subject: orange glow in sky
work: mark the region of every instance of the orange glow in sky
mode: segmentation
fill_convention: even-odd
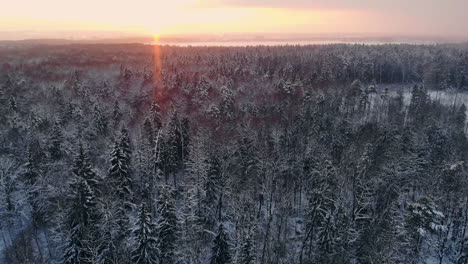
[[[462,3],[466,0],[450,0],[446,1],[426,0],[415,0],[409,4],[402,0],[387,1],[349,0],[309,0],[293,0],[289,1],[269,0],[138,0],[131,1],[113,0],[16,0],[3,2],[0,11],[0,33],[25,31],[42,32],[77,31],[112,31],[157,34],[195,34],[252,33],[401,33],[436,34],[440,33],[455,34],[461,31],[467,23],[457,18],[459,14],[443,16],[438,4],[444,2],[445,8],[460,9],[454,3]],[[412,4],[418,2],[425,5],[422,11],[415,5],[408,10]],[[376,2],[372,8],[368,8],[363,2]],[[389,10],[393,1],[398,8]],[[326,3],[336,3],[331,5]]]

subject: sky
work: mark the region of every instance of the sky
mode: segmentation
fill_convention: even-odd
[[[250,33],[322,34],[368,34],[391,35],[446,36],[468,37],[468,0],[131,0],[20,0],[2,2],[0,13],[0,38],[20,39],[28,36],[41,37],[53,37],[64,32],[116,32],[141,33],[159,35]]]

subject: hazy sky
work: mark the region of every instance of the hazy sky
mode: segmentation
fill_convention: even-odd
[[[15,0],[2,3],[0,11],[0,28],[3,38],[21,37],[26,32],[37,32],[34,34],[47,36],[50,32],[71,31],[112,31],[143,32],[159,34],[239,33],[362,33],[427,35],[456,36],[468,37],[468,0],[289,0],[119,0]]]

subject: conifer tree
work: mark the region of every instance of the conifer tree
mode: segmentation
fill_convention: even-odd
[[[114,129],[118,128],[121,120],[122,119],[122,115],[119,103],[116,99],[114,106],[112,114],[112,121]]]
[[[212,249],[212,254],[210,260],[210,264],[226,264],[231,262],[231,256],[229,243],[228,236],[224,229],[223,224],[220,224],[219,227],[218,233],[215,238],[214,243],[214,245]]]
[[[152,123],[149,118],[146,118],[143,124],[143,134],[146,141],[144,142],[147,144],[151,147],[154,147],[155,140],[155,136],[153,127]]]
[[[157,236],[158,242],[157,244],[159,260],[161,264],[173,264],[175,261],[176,252],[177,234],[177,217],[174,204],[172,191],[169,186],[162,186],[161,189],[160,195],[158,199],[158,208],[159,218],[157,222]]]
[[[49,149],[50,155],[52,159],[57,160],[61,158],[62,154],[62,149],[63,137],[60,125],[58,121],[56,121],[53,127],[51,135]]]
[[[464,132],[465,125],[467,117],[466,114],[467,109],[465,105],[466,104],[462,104],[458,110],[455,117],[455,120],[457,128],[463,132]]]
[[[13,96],[9,98],[8,103],[8,107],[9,111],[13,113],[18,111],[18,108],[17,103],[15,97],[13,97]]]
[[[247,234],[244,239],[240,249],[239,262],[239,264],[254,264],[256,259],[253,241],[252,242],[251,234]]]
[[[76,155],[73,168],[73,173],[79,177],[80,177],[86,180],[87,184],[92,188],[94,192],[99,193],[99,187],[100,181],[96,173],[93,169],[87,153],[80,141],[77,157]]]
[[[141,264],[149,264],[156,263],[157,259],[157,253],[156,240],[153,236],[154,230],[154,225],[152,221],[151,215],[146,208],[145,204],[141,204],[138,216],[137,224],[137,228],[134,232],[136,237],[137,243],[135,248],[132,253],[132,263]]]
[[[132,149],[131,151],[130,139],[128,131],[124,126],[121,131],[120,144],[120,146],[122,153],[124,156],[127,168],[129,168],[131,167]]]
[[[40,195],[37,184],[40,176],[39,170],[37,162],[34,158],[33,152],[29,146],[28,151],[28,159],[25,165],[25,170],[23,176],[24,181],[28,189],[29,197],[28,195],[28,200],[30,204],[32,209],[32,213],[33,221],[37,221],[38,213],[39,213],[39,209],[37,205],[37,199]],[[36,224],[36,222],[33,223]]]
[[[74,175],[74,181],[71,185],[72,191],[71,203],[69,207],[68,219],[66,225],[69,232],[68,244],[66,246],[64,252],[64,258],[63,262],[66,264],[91,264],[96,262],[94,253],[98,251],[98,230],[97,226],[99,221],[99,216],[94,194],[91,188],[87,183],[85,179],[81,178],[77,175]]]
[[[161,114],[161,110],[158,104],[154,101],[153,100],[150,111],[151,120],[153,123],[155,129],[157,130],[161,128],[162,122]]]
[[[34,155],[32,150],[29,146],[27,153],[28,153],[28,157],[27,161],[25,165],[25,171],[23,175],[24,179],[24,180],[28,185],[33,186],[37,181],[39,177],[39,174],[36,160],[34,159]]]
[[[118,232],[115,231],[119,229],[118,223],[118,219],[114,213],[113,206],[110,206],[110,208],[105,207],[103,211],[103,215],[100,227],[101,240],[101,249],[99,257],[99,263],[106,264],[116,264],[124,261],[125,256],[124,255],[126,252],[123,250],[119,250],[118,246],[120,241],[117,239]],[[112,204],[112,202],[109,203]]]
[[[119,199],[127,205],[131,200],[132,195],[131,186],[131,179],[129,173],[127,159],[121,148],[122,144],[118,142],[115,142],[111,155],[109,174],[109,180],[113,183],[114,191]]]
[[[108,124],[107,118],[105,116],[101,111],[97,104],[94,106],[93,115],[96,132],[97,135],[105,135],[107,134]]]
[[[211,157],[208,162],[208,170],[204,184],[204,196],[201,202],[202,202],[203,210],[202,215],[205,219],[205,223],[211,230],[214,226],[216,221],[216,205],[219,198],[220,193],[221,181],[221,171],[220,164],[219,160],[215,157]]]

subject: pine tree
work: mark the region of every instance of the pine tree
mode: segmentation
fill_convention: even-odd
[[[137,240],[137,244],[136,248],[132,251],[132,262],[139,264],[149,264],[156,263],[157,257],[156,239],[153,236],[154,229],[154,225],[152,222],[151,215],[146,208],[145,204],[141,204],[138,217],[137,224],[137,228],[134,232]]]
[[[160,263],[163,264],[173,264],[175,261],[177,237],[177,217],[174,204],[172,191],[169,186],[162,186],[160,194],[158,201],[158,208],[159,218],[157,224],[157,237],[158,241],[157,245]]]
[[[231,256],[229,243],[228,238],[228,236],[224,229],[223,224],[220,224],[217,236],[216,236],[214,241],[214,245],[212,249],[212,254],[210,260],[210,264],[226,264],[231,262]]]

